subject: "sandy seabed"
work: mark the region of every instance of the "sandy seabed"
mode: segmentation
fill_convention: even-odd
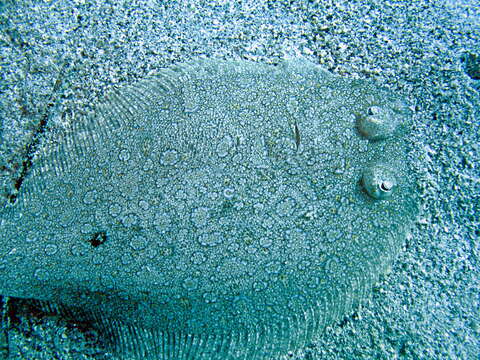
[[[287,356],[291,359],[480,359],[480,242],[479,112],[480,108],[480,4],[475,1],[216,1],[4,1],[0,3],[1,80],[0,85],[0,184],[4,193],[8,193],[24,162],[32,136],[42,125],[45,135],[67,125],[75,117],[90,112],[96,98],[113,86],[142,78],[171,63],[202,57],[240,58],[273,64],[284,58],[303,57],[343,76],[372,79],[404,96],[415,110],[410,155],[418,173],[422,202],[421,216],[389,274],[384,276],[358,310],[340,323],[330,327],[308,347]],[[16,316],[4,316],[3,353],[11,359],[113,359],[98,345],[98,335],[54,317],[35,318],[28,316],[28,307],[18,306]]]

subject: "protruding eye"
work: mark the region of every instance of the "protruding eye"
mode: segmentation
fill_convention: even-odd
[[[368,108],[367,114],[359,115],[357,119],[357,127],[360,133],[369,140],[381,140],[390,137],[395,131],[398,125],[398,115],[394,111],[387,107],[373,106]]]
[[[372,198],[377,199],[384,199],[389,198],[392,194],[396,186],[396,181],[395,176],[391,170],[387,166],[383,164],[379,164],[366,168],[362,176],[362,184],[365,190]]]

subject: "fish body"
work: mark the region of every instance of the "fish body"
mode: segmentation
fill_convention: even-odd
[[[116,350],[133,358],[192,359],[269,359],[306,344],[326,326],[341,319],[365,297],[375,280],[392,264],[418,211],[414,176],[407,162],[408,109],[398,97],[372,83],[338,77],[307,61],[287,61],[277,66],[241,61],[204,60],[161,70],[157,76],[110,93],[92,115],[74,123],[71,130],[39,153],[13,204],[7,204],[0,212],[0,294],[41,300],[58,307],[61,312],[89,317],[110,334]]]

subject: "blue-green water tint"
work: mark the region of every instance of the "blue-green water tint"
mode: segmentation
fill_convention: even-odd
[[[42,153],[21,188],[16,204],[6,206],[0,214],[1,253],[0,294],[46,300],[68,314],[77,314],[79,309],[110,335],[117,351],[131,358],[202,359],[267,359],[306,344],[327,325],[339,320],[363,299],[380,273],[388,269],[418,211],[413,178],[406,160],[405,134],[408,127],[408,111],[404,104],[394,95],[368,82],[339,78],[306,61],[290,61],[274,66],[241,61],[206,60],[162,70],[159,76],[119,90],[98,106],[95,115],[74,124],[72,131]]]

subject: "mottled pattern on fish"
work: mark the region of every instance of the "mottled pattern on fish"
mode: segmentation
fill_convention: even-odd
[[[0,294],[45,300],[71,312],[82,309],[111,334],[117,350],[132,357],[178,359],[267,359],[304,345],[327,325],[341,319],[365,297],[375,280],[391,263],[417,213],[414,179],[406,161],[405,130],[408,126],[408,110],[397,97],[369,82],[342,78],[305,61],[287,61],[277,66],[240,61],[205,60],[162,70],[158,76],[111,93],[92,116],[74,124],[72,131],[39,155],[15,202],[0,211]]]

